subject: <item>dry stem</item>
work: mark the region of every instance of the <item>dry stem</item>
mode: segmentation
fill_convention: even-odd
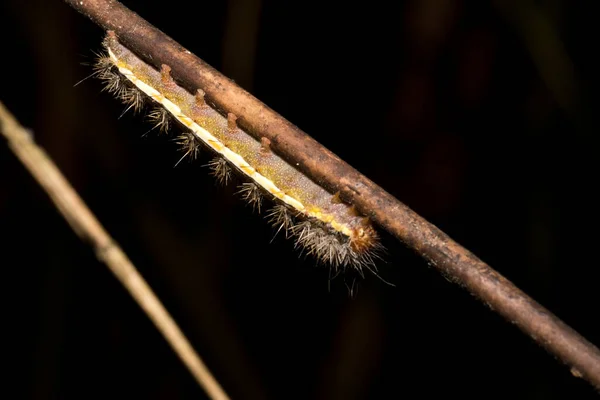
[[[115,243],[43,149],[36,145],[30,133],[24,129],[0,102],[0,130],[7,139],[11,149],[48,194],[56,206],[78,236],[93,247],[99,260],[105,263],[157,327],[168,342],[176,352],[197,381],[213,400],[227,400],[228,397],[155,294],[119,246]]]

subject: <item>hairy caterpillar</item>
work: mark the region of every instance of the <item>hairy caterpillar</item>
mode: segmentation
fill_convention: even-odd
[[[360,215],[355,208],[341,201],[338,194],[333,194],[317,184],[271,150],[269,140],[265,138],[257,139],[238,127],[235,115],[230,113],[225,117],[206,102],[203,91],[198,89],[194,95],[178,85],[170,76],[170,68],[164,64],[159,72],[120,43],[114,33],[109,31],[103,42],[105,53],[99,56],[93,74],[105,82],[105,89],[127,104],[127,110],[141,111],[146,104],[153,108],[148,116],[161,131],[166,131],[175,123],[183,127],[184,131],[177,139],[186,157],[195,158],[201,145],[210,149],[216,154],[216,158],[208,164],[217,180],[225,185],[230,179],[233,171],[240,173],[245,182],[241,185],[239,193],[261,213],[264,197],[276,203],[266,215],[278,234],[282,230],[287,237],[295,239],[295,246],[323,263],[331,265],[335,270],[351,267],[362,273],[363,267],[375,273],[375,261],[381,248],[377,233],[368,218]]]

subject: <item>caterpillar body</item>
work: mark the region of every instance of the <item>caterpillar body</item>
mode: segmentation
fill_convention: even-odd
[[[294,239],[296,248],[337,270],[352,267],[362,275],[363,268],[375,272],[375,262],[382,247],[377,234],[369,219],[359,214],[354,207],[343,202],[338,195],[330,192],[316,183],[274,152],[267,138],[257,139],[240,128],[236,122],[236,116],[230,113],[225,117],[205,101],[204,92],[199,89],[193,94],[178,85],[171,77],[169,67],[164,64],[159,72],[121,44],[114,32],[109,31],[103,41],[104,53],[99,56],[93,74],[105,82],[105,89],[120,99],[131,109],[138,111],[148,104],[152,109],[148,115],[161,130],[166,130],[173,121],[182,126],[184,133],[178,138],[186,157],[195,157],[201,145],[212,150],[217,157],[208,164],[218,181],[226,184],[230,179],[232,170],[240,173],[245,181],[239,191],[260,213],[264,196],[268,198],[275,204],[266,215],[278,234],[282,230],[288,238]]]

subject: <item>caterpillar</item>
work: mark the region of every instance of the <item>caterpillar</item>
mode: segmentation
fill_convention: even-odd
[[[201,146],[209,149],[216,156],[208,165],[218,182],[227,184],[235,171],[243,180],[239,192],[259,213],[263,211],[263,199],[267,198],[274,204],[265,216],[276,230],[275,235],[283,231],[286,237],[293,239],[301,254],[313,256],[318,262],[329,265],[336,271],[352,267],[363,276],[363,268],[377,274],[375,262],[383,249],[376,231],[370,220],[358,212],[355,207],[342,201],[338,193],[332,193],[316,183],[271,149],[269,140],[265,138],[256,138],[238,126],[236,117],[233,113],[222,114],[205,99],[205,93],[200,89],[192,93],[178,85],[170,74],[170,67],[163,64],[160,71],[148,64],[121,43],[114,32],[108,31],[103,41],[103,52],[98,55],[92,75],[104,81],[104,89],[115,96],[127,106],[123,114],[129,110],[138,112],[150,105],[149,118],[161,132],[166,132],[174,125],[179,125],[184,131],[177,139],[184,153],[182,158],[196,158]]]

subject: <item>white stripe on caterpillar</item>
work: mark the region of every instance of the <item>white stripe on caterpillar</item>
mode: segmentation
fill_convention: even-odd
[[[120,73],[128,79],[144,93],[157,102],[161,104],[178,120],[189,129],[206,144],[216,152],[222,155],[230,162],[237,167],[245,174],[270,193],[279,198],[286,203],[298,210],[304,212],[305,208],[303,204],[282,192],[273,182],[259,173],[245,161],[243,157],[231,150],[220,142],[218,139],[205,129],[200,126],[189,117],[183,114],[181,109],[155,89],[140,79],[136,77],[134,73],[123,65],[109,47],[108,50],[110,58],[117,67]]]
[[[140,109],[139,98],[133,91],[142,93],[162,108],[149,113],[158,128],[169,122],[164,110],[188,130],[179,140],[186,155],[195,156],[197,151],[196,142],[200,141],[222,157],[210,163],[215,176],[226,183],[229,178],[229,164],[251,181],[242,185],[243,196],[260,211],[262,191],[269,193],[277,204],[269,215],[272,224],[279,230],[283,229],[288,237],[296,238],[296,247],[301,247],[321,261],[336,267],[352,266],[361,271],[363,267],[373,271],[377,250],[381,249],[376,232],[368,219],[358,214],[355,208],[342,202],[337,194],[333,194],[317,184],[270,149],[270,142],[265,138],[258,140],[237,126],[235,114],[228,114],[227,119],[204,101],[204,93],[199,89],[195,96],[176,84],[170,75],[170,68],[164,64],[160,73],[118,42],[115,33],[109,32],[103,43],[109,57],[101,57],[97,65],[95,74],[107,82],[106,89],[134,108]],[[298,223],[294,222],[299,218],[305,221]]]

